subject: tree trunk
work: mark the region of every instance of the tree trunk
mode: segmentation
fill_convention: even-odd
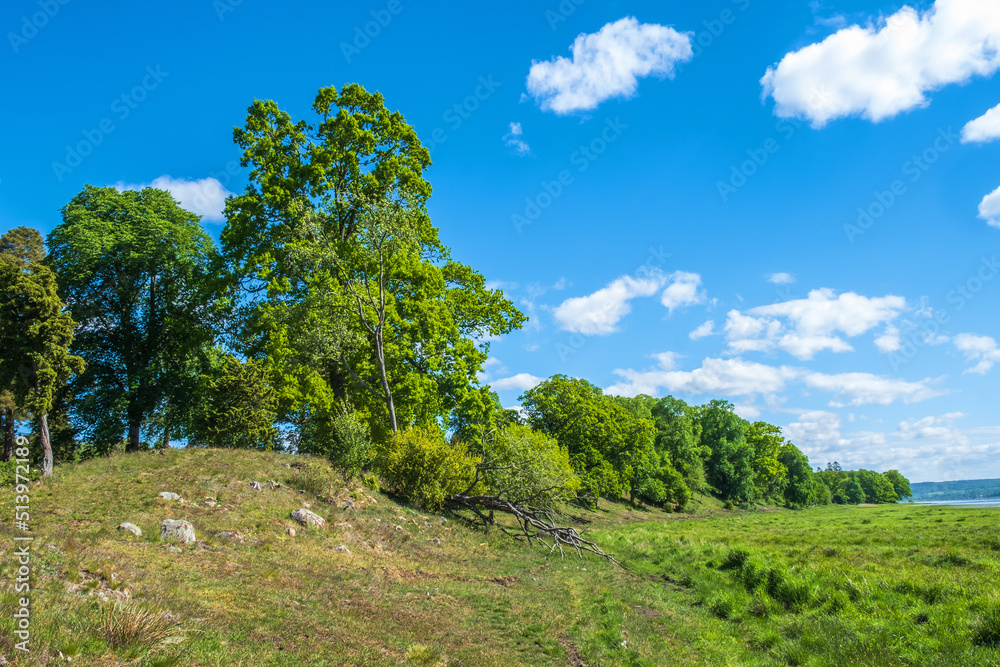
[[[42,464],[43,477],[48,477],[52,474],[53,464],[53,457],[47,420],[47,414],[43,413],[39,419],[39,430],[43,451],[43,466]]]
[[[384,356],[384,346],[380,335],[376,340],[376,355],[386,403],[389,414],[390,426],[393,433],[398,431],[397,421],[391,389],[388,382]]]
[[[165,450],[170,448],[170,424],[166,417],[164,419],[163,434],[162,443],[160,448]]]
[[[140,422],[136,421],[137,422],[130,423],[128,441],[126,449],[127,452],[131,453],[139,451],[140,443]]]
[[[4,422],[3,426],[4,432],[4,443],[3,462],[9,461],[13,458],[16,432],[16,424],[12,408],[3,411]]]

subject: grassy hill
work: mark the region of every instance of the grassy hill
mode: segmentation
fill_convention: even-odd
[[[897,506],[873,508],[837,507],[804,511],[727,512],[705,497],[694,515],[630,510],[621,504],[575,517],[579,530],[622,559],[626,570],[594,558],[560,557],[463,524],[453,517],[417,512],[359,485],[343,488],[322,462],[301,457],[244,451],[177,450],[100,459],[58,468],[53,477],[32,487],[33,579],[32,654],[13,652],[13,584],[17,562],[5,557],[0,566],[0,646],[11,664],[166,665],[505,665],[950,665],[971,667],[1000,664],[992,629],[1000,631],[996,583],[1000,568],[1000,536],[997,511]],[[184,548],[159,541],[159,524],[164,519],[185,519],[194,525],[198,541]],[[328,530],[302,529],[288,514],[307,505],[329,522]],[[0,516],[13,516],[13,492],[0,496]],[[141,538],[115,529],[125,520],[142,528]],[[10,518],[0,524],[7,542],[14,536]],[[160,499],[163,490],[180,494],[185,503]],[[222,531],[238,531],[244,541],[231,541]]]

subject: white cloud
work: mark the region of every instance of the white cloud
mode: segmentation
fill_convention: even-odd
[[[841,335],[849,337],[858,336],[881,324],[890,322],[900,315],[906,307],[905,298],[894,296],[869,298],[851,292],[838,295],[831,289],[819,289],[809,292],[808,297],[750,309],[746,315],[737,310],[730,311],[725,329],[731,352],[763,351],[775,348],[781,349],[800,359],[811,359],[819,351],[848,352],[854,349]]]
[[[676,308],[704,303],[706,299],[706,295],[703,291],[699,291],[702,281],[701,276],[695,273],[677,271],[669,276],[669,283],[661,296],[661,302],[672,313]]]
[[[965,125],[962,131],[962,143],[986,143],[1000,138],[1000,104],[988,110],[984,115],[971,121]]]
[[[830,448],[840,446],[844,442],[841,435],[841,417],[835,413],[813,410],[811,411],[803,411],[798,415],[797,420],[784,427],[783,432],[786,438],[800,447],[806,446]]]
[[[669,353],[657,356],[660,362],[658,369],[639,371],[618,369],[613,372],[625,380],[606,389],[609,394],[631,396],[641,394],[658,395],[661,388],[669,392],[693,395],[708,394],[715,396],[750,396],[758,394],[772,394],[783,390],[788,381],[800,375],[800,370],[786,367],[773,367],[736,358],[730,359],[705,359],[700,368],[688,372],[676,370],[676,357]]]
[[[999,187],[984,198],[979,207],[979,217],[987,221],[989,225],[1000,228],[1000,187]]]
[[[561,328],[568,331],[588,335],[607,335],[618,331],[617,325],[631,310],[630,301],[635,298],[652,296],[662,288],[666,281],[665,275],[654,271],[648,279],[640,279],[624,276],[617,279],[607,286],[588,296],[569,298],[554,310],[554,315]]]
[[[206,178],[198,180],[174,179],[166,174],[155,179],[151,183],[137,184],[116,183],[115,187],[120,191],[129,190],[139,190],[149,187],[165,190],[171,193],[184,209],[202,217],[205,221],[216,222],[224,221],[225,199],[232,194],[216,178]]]
[[[829,375],[815,372],[805,376],[804,381],[807,386],[835,394],[836,399],[830,403],[834,407],[842,407],[845,403],[852,406],[869,405],[887,406],[899,400],[909,404],[919,402],[942,395],[946,393],[930,386],[933,382],[930,378],[917,382],[912,382],[866,373],[846,373]]]
[[[954,420],[966,416],[961,413],[951,413],[938,417],[930,416],[921,419],[901,422],[899,426],[899,436],[905,440],[911,440],[937,438],[955,444],[963,445],[968,444],[969,440],[967,436],[952,427]]]
[[[954,342],[957,349],[962,352],[969,362],[978,362],[976,365],[966,370],[965,373],[985,374],[991,370],[994,365],[1000,361],[1000,349],[996,340],[991,337],[974,335],[965,333],[955,337]]]
[[[511,377],[500,379],[489,384],[496,391],[503,391],[512,390],[525,391],[534,387],[546,379],[526,373],[521,373]]]
[[[527,90],[540,104],[542,109],[561,114],[594,109],[603,101],[616,97],[631,97],[636,91],[639,77],[654,75],[673,78],[676,63],[690,60],[693,56],[690,36],[665,26],[654,24],[641,24],[632,16],[604,25],[597,33],[579,35],[571,47],[573,59],[560,56],[546,62],[533,62],[527,81]]]
[[[990,76],[1000,68],[1000,0],[937,0],[932,8],[923,13],[907,5],[883,21],[863,27],[856,25],[841,30],[822,41],[785,55],[777,66],[769,68],[761,81],[765,95],[776,99],[775,113],[782,117],[806,117],[818,128],[831,120],[857,114],[876,122],[929,103],[926,94],[950,84],[965,82],[974,76]]]
[[[531,151],[530,146],[523,140],[523,129],[520,123],[516,122],[512,122],[509,126],[509,132],[503,138],[506,146],[512,149],[516,155],[521,156],[529,155]]]
[[[896,352],[902,349],[902,344],[900,332],[896,326],[890,325],[886,329],[882,336],[875,339],[876,346],[881,353],[889,353]]]
[[[713,320],[708,320],[690,333],[688,337],[692,340],[699,340],[705,338],[714,334],[714,328],[715,324]]]
[[[774,284],[792,284],[796,282],[795,277],[788,273],[774,273],[767,276],[767,281]]]

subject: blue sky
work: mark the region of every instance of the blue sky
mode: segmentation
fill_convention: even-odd
[[[0,9],[4,142],[0,170],[0,231],[24,224],[48,232],[59,222],[58,209],[86,184],[162,184],[199,215],[216,238],[222,199],[247,184],[231,134],[254,98],[273,99],[295,116],[306,119],[317,88],[354,82],[382,92],[433,149],[431,214],[457,258],[479,269],[532,317],[524,330],[492,342],[486,377],[510,406],[531,383],[557,373],[579,376],[617,393],[674,394],[694,403],[725,397],[746,417],[777,423],[819,466],[835,459],[849,467],[898,468],[915,481],[1000,476],[1000,412],[996,407],[1000,290],[1000,101],[995,74],[1000,67],[1000,0],[941,0],[907,5],[871,2],[775,3],[747,0],[696,3],[580,0],[495,3],[460,9],[406,0],[342,4],[221,0],[99,4],[68,0],[10,0]]]

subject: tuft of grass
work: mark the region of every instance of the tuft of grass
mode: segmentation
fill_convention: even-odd
[[[115,602],[106,606],[100,622],[99,633],[115,649],[150,649],[169,637],[174,624],[166,615],[148,610],[134,603]]]
[[[432,667],[443,663],[441,652],[426,645],[418,644],[410,647],[407,653],[407,660],[417,665]]]

